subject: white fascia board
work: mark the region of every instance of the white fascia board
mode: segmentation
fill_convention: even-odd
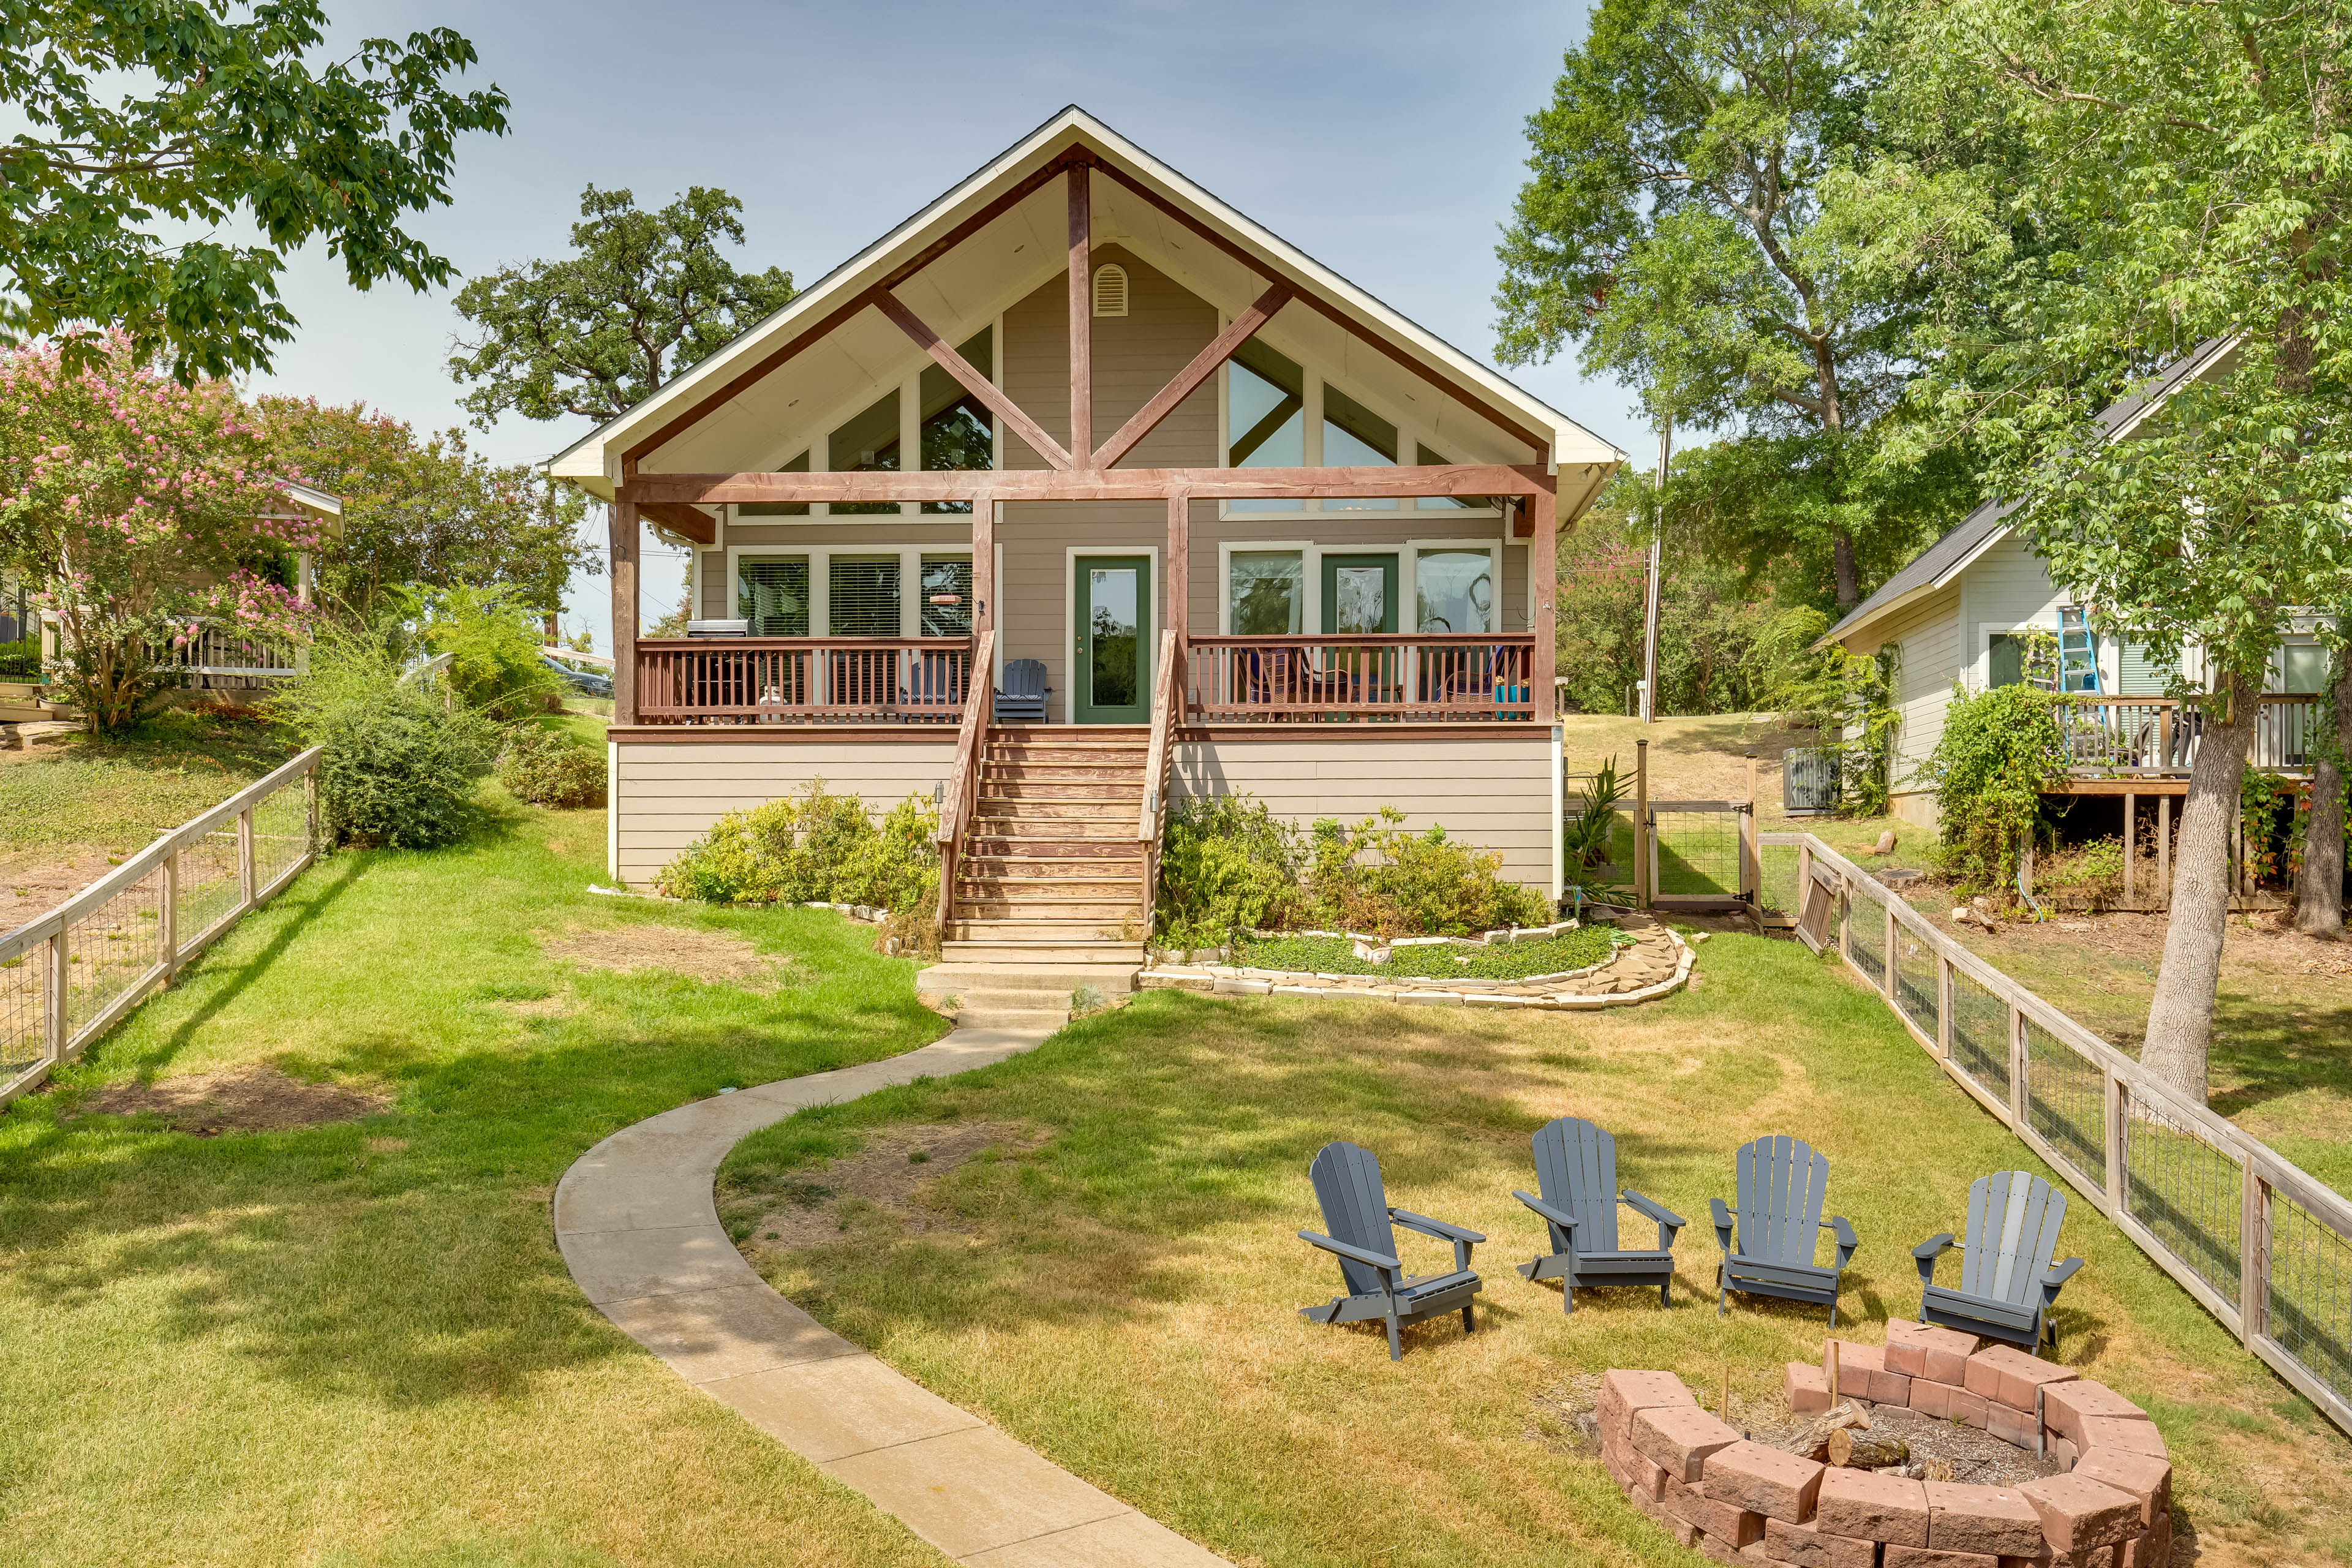
[[[807,289],[776,312],[635,406],[548,460],[545,471],[608,500],[619,479],[617,450],[633,437],[694,399],[803,323],[864,292],[908,254],[919,250],[1072,140],[1126,166],[1126,172],[1265,262],[1269,271],[1334,303],[1375,334],[1388,337],[1517,414],[1531,429],[1551,435],[1551,470],[1590,464],[1622,465],[1627,457],[1608,442],[1436,337],[1223,203],[1074,105],[1053,118],[994,161]]]

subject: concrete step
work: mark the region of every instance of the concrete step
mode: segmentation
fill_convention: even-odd
[[[1038,997],[1062,996],[1087,985],[1110,995],[1131,993],[1139,972],[1139,961],[1133,963],[1084,961],[1058,963],[1010,963],[944,960],[919,972],[915,980],[918,989],[936,994]]]
[[[958,1027],[967,1029],[1042,1030],[1051,1033],[1069,1023],[1071,1009],[1070,999],[1065,995],[1059,1007],[1026,1008],[968,1005],[960,1006],[954,1016]]]

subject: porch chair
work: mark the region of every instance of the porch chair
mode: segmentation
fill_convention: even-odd
[[[1859,1243],[1844,1215],[1821,1220],[1829,1172],[1828,1160],[1800,1139],[1770,1135],[1742,1147],[1736,1154],[1737,1212],[1730,1211],[1720,1198],[1709,1200],[1721,1255],[1717,1314],[1722,1315],[1729,1290],[1830,1306],[1830,1326],[1834,1327],[1842,1273]],[[1813,1263],[1819,1230],[1832,1230],[1836,1244],[1834,1265],[1824,1267]]]
[[[2056,1342],[2051,1313],[2062,1288],[2085,1262],[2079,1256],[2051,1266],[2067,1204],[2066,1194],[2025,1171],[2008,1171],[1978,1178],[1969,1188],[1966,1243],[1957,1242],[1951,1233],[1941,1233],[1913,1249],[1923,1290],[1918,1321],[2006,1342],[2036,1354],[2044,1338]],[[1933,1282],[1937,1259],[1954,1247],[1965,1253],[1958,1289],[1941,1287]]]
[[[1616,1189],[1613,1136],[1587,1120],[1562,1117],[1535,1132],[1531,1144],[1541,1198],[1516,1189],[1512,1195],[1546,1221],[1549,1250],[1517,1269],[1527,1280],[1560,1279],[1564,1313],[1573,1313],[1573,1292],[1578,1286],[1658,1286],[1662,1306],[1670,1304],[1674,1237],[1685,1221],[1639,1193]],[[1621,1203],[1658,1224],[1656,1250],[1620,1250],[1617,1205]]]
[[[959,708],[966,697],[967,671],[964,656],[953,651],[912,650],[903,656],[904,680],[899,694],[899,704],[914,720],[943,720],[952,716],[947,710]]]
[[[1387,1205],[1377,1159],[1369,1151],[1347,1142],[1334,1142],[1321,1148],[1310,1167],[1310,1176],[1329,1236],[1299,1230],[1299,1238],[1337,1257],[1346,1290],[1325,1304],[1299,1310],[1302,1316],[1320,1323],[1343,1323],[1385,1320],[1391,1362],[1402,1360],[1401,1327],[1459,1308],[1466,1334],[1475,1331],[1473,1299],[1481,1288],[1479,1276],[1470,1268],[1472,1247],[1486,1239],[1482,1234]],[[1394,1225],[1453,1243],[1455,1267],[1450,1274],[1407,1276],[1397,1255]]]
[[[1045,722],[1046,714],[1046,695],[1052,689],[1046,680],[1046,668],[1042,661],[1032,658],[1009,661],[1004,668],[1004,685],[996,691],[993,706],[995,719],[1000,722]]]

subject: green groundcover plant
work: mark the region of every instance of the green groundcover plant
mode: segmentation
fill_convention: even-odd
[[[904,915],[928,910],[937,900],[940,867],[934,841],[939,818],[932,802],[912,794],[877,823],[857,796],[827,793],[822,779],[811,781],[803,793],[728,814],[662,870],[657,886],[671,896],[725,904],[824,901],[866,904]]]
[[[1384,935],[1465,934],[1508,926],[1543,924],[1551,915],[1542,898],[1500,878],[1501,857],[1451,839],[1441,825],[1416,831],[1404,829],[1402,813],[1391,806],[1350,827],[1334,819],[1318,820],[1305,835],[1244,795],[1187,803],[1171,816],[1162,852],[1158,924],[1164,938],[1181,946],[1220,944],[1237,930],[1341,929]]]
[[[1539,941],[1500,943],[1490,946],[1422,945],[1394,948],[1385,963],[1357,957],[1353,941],[1335,937],[1286,936],[1247,941],[1242,944],[1234,962],[1250,967],[1294,972],[1401,977],[1516,980],[1575,971],[1601,963],[1633,940],[1610,926],[1587,926]]]

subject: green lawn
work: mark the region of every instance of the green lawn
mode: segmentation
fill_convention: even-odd
[[[1769,1131],[1807,1135],[1832,1158],[1832,1198],[1862,1234],[1840,1320],[1867,1342],[1918,1305],[1911,1245],[1963,1222],[1969,1179],[2034,1161],[1948,1082],[1869,994],[1787,942],[1720,935],[1703,949],[1696,992],[1642,1009],[1554,1018],[1161,992],[1073,1026],[1034,1054],[976,1074],[806,1113],[745,1142],[721,1173],[722,1214],[779,1289],[936,1391],[992,1418],[1077,1472],[1236,1561],[1268,1564],[1691,1562],[1615,1495],[1595,1459],[1564,1440],[1552,1394],[1610,1366],[1668,1367],[1711,1392],[1728,1379],[1737,1403],[1777,1399],[1780,1363],[1821,1354],[1822,1310],[1743,1301],[1716,1316],[1707,1198],[1730,1194],[1732,1149]],[[2352,1557],[2352,1447],[2084,1205],[2066,1221],[2065,1247],[2090,1259],[2061,1304],[2062,1356],[2151,1407],[2179,1463],[2179,1506],[2207,1563]],[[1454,1320],[1409,1331],[1406,1360],[1392,1367],[1378,1328],[1326,1329],[1295,1315],[1339,1288],[1336,1268],[1291,1233],[1322,1226],[1305,1174],[1315,1149],[1335,1137],[1361,1142],[1383,1156],[1391,1202],[1487,1232],[1481,1332],[1465,1341]],[[1584,1293],[1573,1317],[1510,1270],[1537,1249],[1541,1226],[1507,1195],[1530,1181],[1527,1135],[1551,1115],[1591,1115],[1619,1136],[1620,1178],[1688,1216],[1673,1309],[1637,1290]],[[768,1247],[761,1221],[826,1190],[825,1163],[884,1135],[935,1122],[1001,1128],[998,1152],[938,1177],[919,1233],[875,1203],[845,1205],[839,1239],[790,1251]],[[1405,1237],[1409,1265],[1439,1268],[1440,1245]]]
[[[947,1026],[914,999],[910,963],[875,955],[867,933],[821,911],[721,912],[588,896],[604,864],[603,816],[499,806],[473,843],[435,855],[343,854],[309,872],[79,1065],[0,1117],[0,1534],[9,1563],[892,1564],[938,1563],[929,1548],[688,1386],[608,1324],[579,1296],[552,1246],[551,1186],[580,1152],[612,1130],[716,1090],[887,1056],[929,1041]],[[71,1116],[101,1086],[260,1067],[388,1095],[388,1109],[357,1122],[201,1138],[147,1117]],[[662,972],[614,973],[547,956],[539,935],[595,947],[659,938],[672,952],[773,954],[782,985],[708,984]]]
[[[0,752],[0,853],[85,846],[119,855],[145,847],[156,835],[199,814],[287,761],[298,748],[258,721],[221,721],[179,710],[167,710],[122,737],[100,740],[78,732],[52,732],[37,737],[25,752]]]

